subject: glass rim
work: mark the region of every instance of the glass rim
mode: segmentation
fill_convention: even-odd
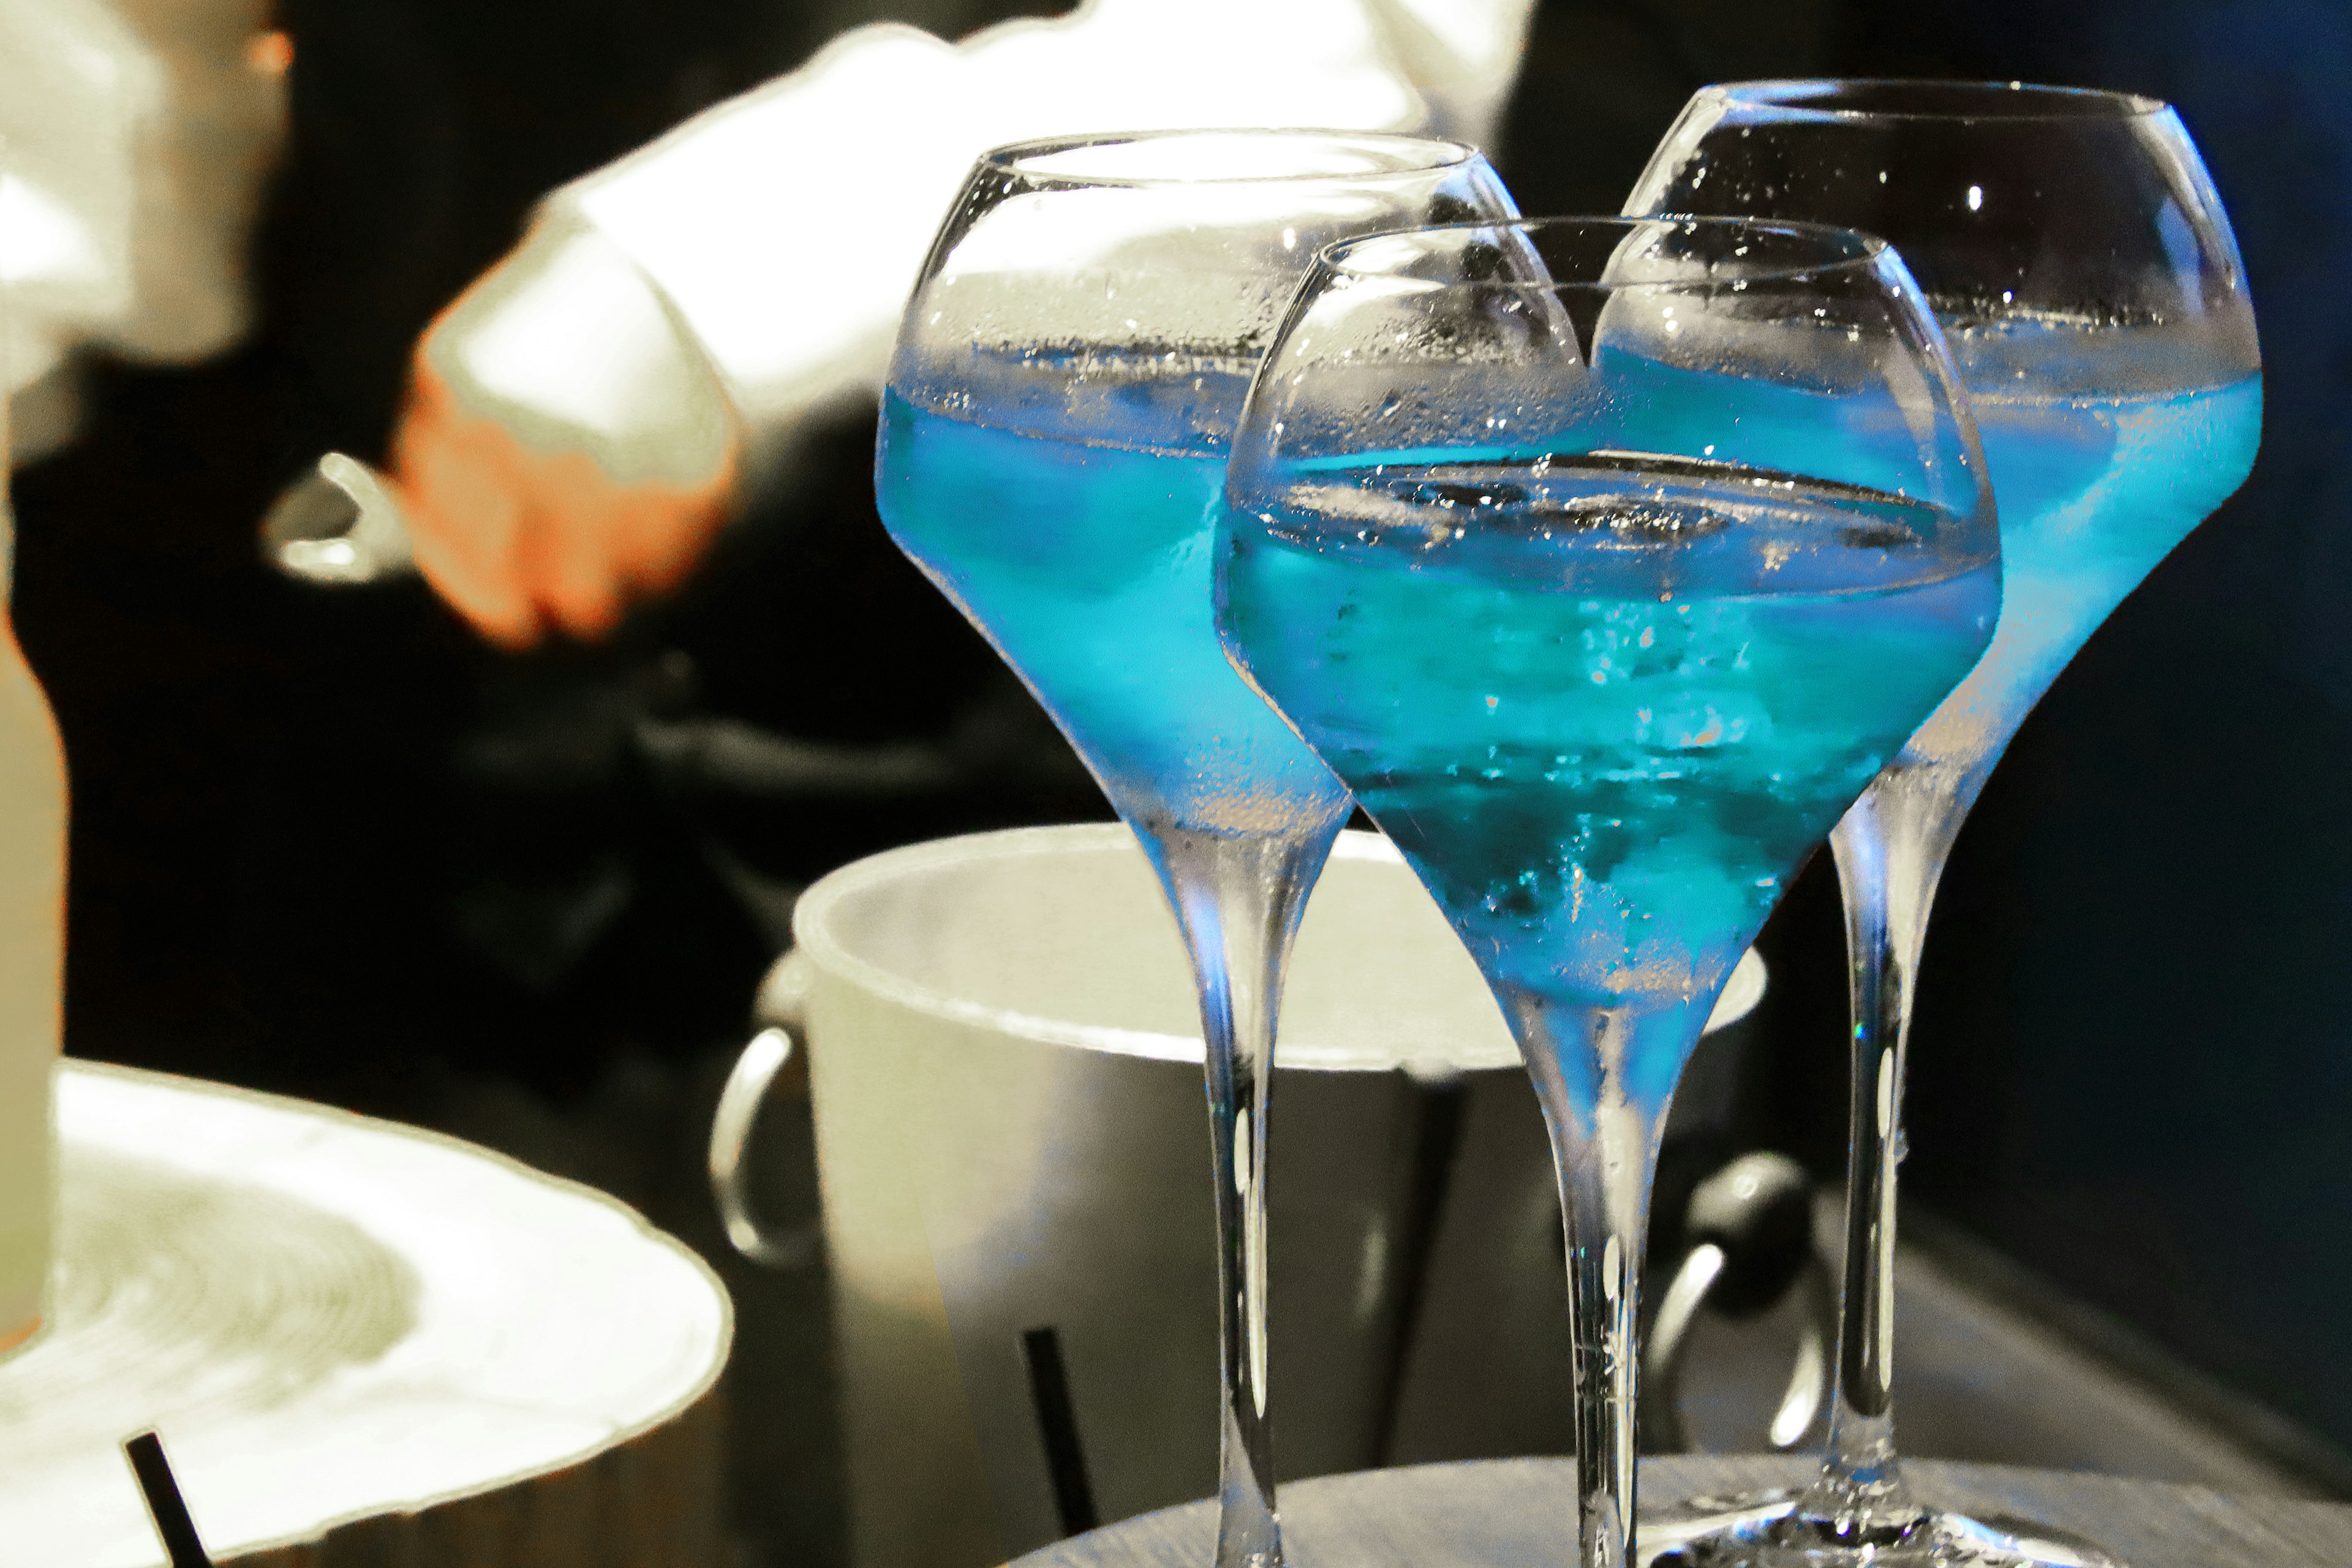
[[[1456,139],[1404,132],[1313,127],[1224,126],[1177,128],[1064,135],[1024,140],[994,147],[980,156],[980,166],[1028,180],[1072,188],[1175,188],[1250,184],[1258,185],[1374,179],[1463,168],[1482,157],[1478,148]],[[1316,139],[1441,150],[1444,155],[1400,165],[1394,169],[1313,174],[1223,175],[1195,178],[1159,175],[1077,174],[1028,167],[1025,161],[1089,148],[1207,137],[1242,137],[1308,141]]]
[[[1615,293],[1648,290],[1691,292],[1727,290],[1734,284],[1808,279],[1877,268],[1895,248],[1877,236],[1841,226],[1803,220],[1671,213],[1642,216],[1580,215],[1480,220],[1404,226],[1360,235],[1326,246],[1315,258],[1321,269],[1341,277],[1369,279],[1403,277],[1395,268],[1353,265],[1354,251],[1398,239],[1511,231],[1536,239],[1548,231],[1633,231],[1664,225],[1690,234],[1705,229],[1729,237],[1742,233],[1799,238],[1822,244],[1824,252],[1818,259],[1772,262],[1689,279],[1633,279],[1618,281],[1578,278],[1517,280],[1488,279],[1411,279],[1433,289],[1514,286],[1529,289]]]
[[[2025,123],[2083,120],[2135,120],[2162,114],[2171,107],[2165,100],[2126,91],[2028,82],[1933,78],[1827,77],[1749,79],[1709,84],[1699,89],[1694,98],[1811,114],[1825,120],[1948,122],[2006,121]],[[1840,89],[1920,89],[1981,98],[1985,109],[1889,109],[1841,107],[1832,100]]]

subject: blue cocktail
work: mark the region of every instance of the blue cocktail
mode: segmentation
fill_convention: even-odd
[[[1920,1506],[1906,1495],[1895,1449],[1890,1370],[1895,1173],[1911,996],[1937,882],[1968,812],[2030,710],[2120,601],[2246,478],[2258,443],[2262,397],[2253,317],[2227,217],[2185,129],[2164,104],[2127,95],[1995,83],[1784,81],[1702,89],[1662,142],[1626,205],[1631,213],[1704,211],[1850,224],[1897,244],[1937,313],[1975,407],[2000,510],[2007,584],[1999,631],[1985,661],[1922,728],[1832,836],[1846,903],[1853,1005],[1850,1170],[1837,1389],[1822,1478],[1807,1494],[1713,1500],[1660,1520],[1708,1568],[2029,1568],[2106,1562],[2093,1547],[2033,1539]]]
[[[1635,1324],[1650,1173],[1674,1081],[1738,959],[1802,858],[1986,649],[2001,602],[1998,540],[1974,433],[1943,342],[1901,266],[1883,246],[1841,230],[1720,221],[1556,220],[1381,236],[1327,252],[1259,374],[1231,467],[1219,538],[1218,621],[1233,657],[1395,840],[1465,942],[1511,1021],[1542,1101],[1559,1171],[1575,1341],[1580,1538],[1583,1568],[1623,1568],[1633,1560]]]
[[[1601,465],[1542,456],[1465,463],[1369,463],[1302,478],[1289,494],[1228,525],[1223,583],[1224,626],[1253,676],[1400,845],[1510,1006],[1583,1006],[1664,1014],[1654,1049],[1625,1062],[1627,1094],[1661,1109],[1699,1020],[1798,867],[1910,731],[1977,663],[2001,601],[1998,565],[1936,551],[1962,523],[1933,506],[1879,492],[1800,485],[1727,466]]]
[[[1218,1218],[1222,1373],[1220,1568],[1271,1568],[1279,1562],[1267,1383],[1265,1184],[1268,1084],[1283,964],[1307,895],[1351,805],[1345,788],[1229,667],[1211,620],[1211,546],[1228,449],[1251,374],[1306,262],[1328,241],[1386,226],[1512,213],[1499,181],[1473,149],[1423,139],[1330,132],[1202,132],[1030,144],[983,158],[948,217],[904,320],[891,370],[877,456],[877,499],[894,539],[992,640],[1052,714],[1150,855],[1178,920],[1201,993]]]

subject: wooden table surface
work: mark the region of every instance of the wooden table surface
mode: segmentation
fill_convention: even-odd
[[[1565,1568],[1572,1532],[1572,1478],[1564,1460],[1522,1459],[1433,1466],[1325,1478],[1286,1485],[1279,1493],[1287,1563],[1305,1568]],[[2346,1568],[2352,1563],[2352,1506],[2242,1495],[2095,1475],[1916,1461],[1906,1468],[1921,1500],[1971,1512],[2030,1518],[2101,1543],[2130,1568]],[[1133,1519],[1020,1558],[1014,1568],[1202,1568],[1213,1560],[1214,1505],[1201,1501]],[[1644,1501],[1802,1483],[1813,1474],[1814,1461],[1777,1457],[1681,1456],[1642,1462]]]
[[[132,1432],[157,1428],[206,1547],[224,1568],[707,1568],[719,1560],[720,1415],[713,1393],[731,1340],[731,1309],[716,1278],[690,1253],[617,1202],[453,1140],[302,1103],[152,1074],[68,1062],[58,1078],[60,1209],[49,1329],[0,1368],[0,1564],[43,1568],[160,1568],[165,1559],[119,1446]]]

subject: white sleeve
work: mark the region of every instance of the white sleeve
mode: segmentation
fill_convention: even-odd
[[[140,182],[138,130],[163,98],[165,79],[152,52],[102,0],[0,0],[0,396],[27,385],[55,367],[70,347],[123,328],[137,305],[132,250]]]
[[[628,256],[667,294],[727,380],[748,422],[756,429],[792,420],[835,395],[878,379],[913,269],[971,159],[958,125],[969,110],[971,68],[949,46],[911,28],[883,25],[846,33],[796,72],[704,113],[649,146],[556,194],[552,205],[570,207]]]
[[[1219,125],[1298,125],[1374,130],[1480,130],[1508,85],[1528,0],[1092,0],[1066,18],[1004,23],[951,47],[909,27],[879,25],[845,34],[798,70],[715,109],[553,196],[626,253],[668,297],[727,380],[753,431],[773,436],[829,398],[878,385],[902,307],[935,229],[974,158],[993,145],[1040,135]]]
[[[1444,134],[1483,146],[1491,143],[1519,68],[1534,0],[1365,0],[1365,9],[1380,29],[1393,60],[1413,83],[1429,109],[1433,126]]]

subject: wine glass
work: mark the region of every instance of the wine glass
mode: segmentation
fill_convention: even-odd
[[[1323,253],[1258,375],[1231,461],[1218,542],[1218,618],[1229,652],[1395,841],[1475,957],[1517,1036],[1552,1137],[1566,1228],[1575,1378],[1580,1560],[1588,1568],[1623,1568],[1633,1560],[1635,1322],[1649,1183],[1674,1082],[1730,972],[1805,856],[1988,646],[2000,604],[1998,534],[1973,426],[1939,332],[1897,258],[1882,242],[1821,226],[1727,220],[1569,219],[1449,226],[1363,239]]]
[[[1679,1511],[1672,1529],[1756,1538],[1753,1547],[1719,1540],[1707,1561],[1974,1564],[2105,1562],[2083,1544],[1920,1509],[1903,1486],[1892,1431],[1893,1256],[1901,1092],[1913,987],[1937,881],[1967,813],[2021,721],[2086,639],[2172,547],[2235,490],[2252,468],[2263,403],[2254,322],[2234,238],[2209,176],[2179,119],[2164,103],[2124,94],[2021,85],[1855,80],[1759,82],[1703,88],[1666,135],[1626,205],[1628,214],[1704,212],[1831,222],[1881,235],[1899,248],[1940,320],[1976,411],[2003,532],[2005,596],[1998,633],[1982,664],[1911,740],[1831,837],[1846,906],[1853,1017],[1850,1163],[1837,1384],[1823,1477],[1801,1500],[1756,1497]]]
[[[1458,143],[1389,135],[1299,132],[1185,132],[1028,142],[983,156],[946,219],[908,305],[890,370],[877,455],[877,497],[892,538],[983,632],[1053,715],[1145,847],[1174,910],[1201,993],[1219,1229],[1222,1340],[1220,1568],[1267,1568],[1279,1562],[1267,1384],[1265,1182],[1271,1056],[1284,962],[1307,894],[1351,805],[1347,790],[1236,676],[1223,656],[1211,618],[1209,548],[1228,447],[1249,381],[1301,271],[1322,244],[1378,227],[1515,213],[1499,180],[1476,151]]]

